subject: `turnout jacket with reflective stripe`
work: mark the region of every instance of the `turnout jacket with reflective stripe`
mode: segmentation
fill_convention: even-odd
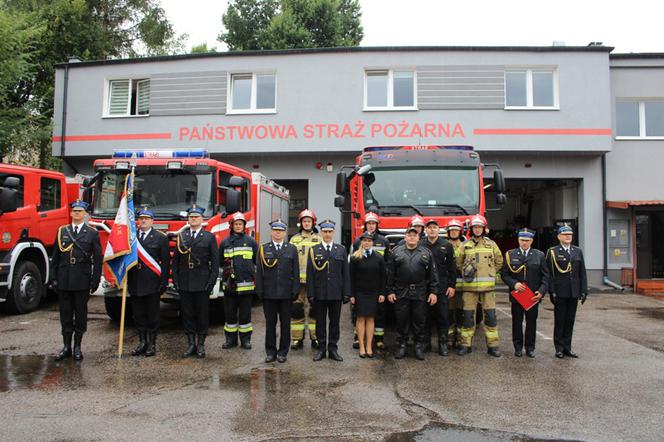
[[[472,238],[463,243],[456,258],[458,269],[459,267],[463,280],[461,289],[465,292],[483,292],[495,290],[496,274],[498,276],[503,264],[503,256],[496,243],[484,236],[478,239]],[[465,269],[469,266],[473,266],[476,270],[472,281],[467,281],[464,277]]]
[[[232,232],[229,236],[222,241],[220,248],[220,260],[222,263],[222,280],[234,291],[239,293],[248,292],[253,292],[255,288],[254,282],[255,278],[256,261],[258,253],[258,246],[255,240],[244,233],[239,234]]]
[[[290,239],[290,243],[296,247],[298,253],[299,273],[300,282],[305,284],[307,277],[307,265],[310,248],[322,242],[322,238],[319,233],[313,231],[309,232],[302,230]]]

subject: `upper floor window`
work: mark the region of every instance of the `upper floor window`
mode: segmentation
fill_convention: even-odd
[[[272,73],[248,73],[244,74],[231,74],[230,87],[229,113],[272,113],[276,112],[276,74]]]
[[[640,138],[657,137],[664,137],[664,99],[656,100],[639,101],[633,100],[620,100],[616,102],[616,135],[619,137],[636,137]]]
[[[542,109],[558,109],[558,104],[556,74],[555,70],[551,69],[519,69],[505,71],[505,108]]]
[[[150,79],[123,79],[121,80],[110,80],[108,88],[108,96],[106,112],[106,116],[145,116],[149,115],[150,98]]]
[[[383,70],[367,70],[365,73],[365,89],[364,110],[417,110],[416,97],[416,81],[415,72],[411,70],[398,70],[387,69]]]

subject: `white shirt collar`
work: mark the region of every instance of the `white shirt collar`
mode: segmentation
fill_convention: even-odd
[[[78,228],[79,230],[83,227],[85,223],[83,222],[79,223],[81,224],[77,224],[73,223],[71,224],[73,229],[74,229]]]
[[[328,243],[324,242],[322,242],[323,246],[327,249],[329,247],[330,249],[333,245],[333,242]]]
[[[138,235],[140,236],[140,235],[144,234],[146,238],[148,236],[152,229],[151,227],[150,229],[144,232],[143,231],[139,229]]]
[[[279,246],[277,247],[282,247],[284,243],[285,242],[282,242],[278,243],[273,241],[274,246],[276,247]]]
[[[532,248],[529,248],[525,250],[523,249],[521,249],[521,252],[525,255],[529,254],[531,249]]]

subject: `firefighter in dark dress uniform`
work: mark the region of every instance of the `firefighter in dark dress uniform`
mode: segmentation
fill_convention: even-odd
[[[554,342],[557,358],[562,358],[566,356],[574,358],[579,357],[572,349],[572,336],[578,302],[585,303],[588,291],[587,277],[584,257],[581,249],[572,245],[573,229],[566,225],[559,228],[558,237],[560,244],[549,249],[546,256],[546,263],[551,273],[549,288],[550,299],[554,306]]]
[[[297,248],[286,241],[287,224],[279,219],[270,223],[272,240],[260,246],[256,277],[256,293],[263,302],[263,308],[266,321],[265,346],[267,364],[276,361],[282,363],[286,362],[291,338],[290,332],[292,303],[299,296],[300,284],[299,265]],[[276,335],[277,319],[280,324],[280,338],[278,349],[276,343]]]
[[[242,212],[236,212],[231,219],[231,234],[222,241],[220,248],[222,267],[222,280],[224,295],[224,303],[225,323],[224,330],[226,339],[221,348],[226,349],[238,346],[238,333],[242,349],[251,349],[251,338],[253,329],[251,315],[252,296],[255,291],[255,269],[258,246],[255,240],[244,232],[247,222]]]
[[[208,334],[209,320],[209,298],[217,279],[219,272],[219,250],[215,236],[202,228],[202,224],[204,209],[195,205],[187,210],[189,227],[177,234],[176,247],[173,257],[172,271],[173,282],[179,294],[185,332],[188,340],[188,346],[182,357],[188,358],[195,355],[199,358],[205,358],[205,341]]]
[[[128,288],[131,298],[134,322],[139,336],[139,345],[131,352],[133,356],[144,355],[148,357],[156,355],[156,340],[159,326],[161,294],[165,291],[168,283],[170,258],[168,239],[165,234],[153,228],[154,213],[146,207],[138,212],[139,230],[137,235],[139,244],[148,255],[138,254],[138,263],[128,271]]]
[[[64,344],[63,349],[55,356],[58,361],[73,356],[75,360],[83,360],[83,355],[81,349],[82,338],[87,328],[87,305],[90,294],[97,290],[101,279],[102,255],[99,235],[96,229],[92,228],[84,223],[84,219],[87,213],[88,203],[78,200],[71,204],[71,213],[72,223],[61,226],[58,230],[55,246],[52,257],[52,266],[55,277],[52,283],[58,294],[59,309],[62,335]],[[71,343],[74,334],[74,343],[73,354]]]
[[[349,268],[346,250],[344,246],[333,242],[335,230],[335,224],[332,220],[326,219],[319,224],[323,241],[310,249],[307,267],[307,296],[314,309],[316,316],[316,335],[320,344],[313,358],[314,361],[319,361],[326,357],[326,351],[331,360],[344,361],[338,352],[339,326],[342,303],[350,302],[350,281]],[[329,318],[329,333],[327,328]]]
[[[503,280],[511,292],[515,290],[523,291],[527,286],[535,295],[532,299],[536,304],[526,311],[521,304],[510,295],[512,319],[512,340],[515,350],[515,357],[522,357],[524,345],[523,320],[525,315],[525,343],[526,355],[531,358],[535,358],[536,323],[538,315],[539,301],[548,290],[549,278],[549,271],[545,261],[545,255],[542,251],[531,248],[535,232],[524,227],[518,233],[519,247],[508,251],[505,255],[505,259],[501,274]]]
[[[412,226],[406,230],[404,244],[396,247],[392,252],[387,267],[387,280],[388,301],[394,304],[397,325],[398,339],[398,348],[394,358],[399,359],[405,357],[409,329],[412,329],[415,337],[415,357],[420,360],[424,360],[425,332],[425,326],[428,305],[436,305],[439,289],[438,276],[432,253],[426,248],[419,245],[420,237],[418,230]]]

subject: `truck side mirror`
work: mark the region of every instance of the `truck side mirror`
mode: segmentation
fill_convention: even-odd
[[[506,186],[505,181],[502,170],[500,169],[496,169],[493,174],[494,186],[496,193],[500,194],[504,194],[506,191]]]
[[[343,207],[345,203],[345,197],[341,195],[339,195],[335,197],[334,202],[334,206],[338,208],[343,208]]]
[[[11,212],[16,212],[18,203],[17,198],[17,190],[13,188],[0,187],[0,215]]]
[[[91,206],[92,204],[92,199],[93,191],[92,187],[87,187],[83,189],[82,196],[82,200]]]
[[[229,181],[228,187],[241,187],[244,185],[244,181],[241,177],[237,176],[232,176],[229,180]]]
[[[364,182],[367,186],[371,186],[375,181],[375,177],[374,173],[370,173],[372,172],[368,173],[363,178]]]
[[[226,194],[226,213],[231,214],[239,211],[241,204],[241,193],[234,189],[227,189]]]
[[[497,193],[496,196],[496,203],[500,206],[504,205],[506,203],[507,199],[505,194],[503,193]]]
[[[338,172],[336,178],[336,194],[340,195],[344,195],[345,194],[347,190],[346,175],[344,172]]]

